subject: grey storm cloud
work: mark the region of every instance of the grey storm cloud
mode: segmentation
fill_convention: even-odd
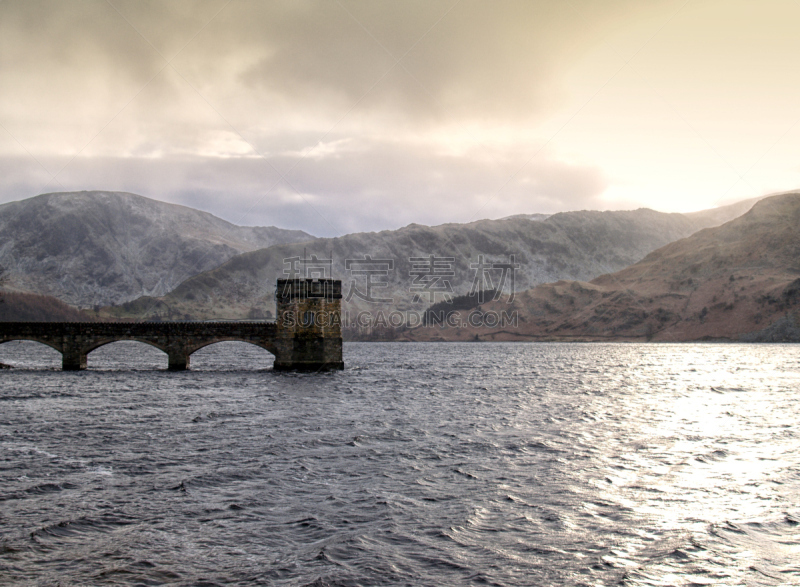
[[[466,117],[503,115],[528,116],[536,112],[559,91],[552,75],[564,60],[594,41],[603,24],[630,11],[637,3],[619,0],[598,3],[585,0],[564,3],[523,0],[500,2],[433,0],[398,2],[303,0],[279,2],[205,1],[141,2],[137,0],[88,0],[68,2],[6,1],[2,5],[2,67],[86,81],[98,76],[145,81],[171,59],[182,74],[202,85],[223,81],[246,91],[264,91],[314,106],[318,100],[340,100],[348,106],[368,95],[369,106],[389,110],[398,116]]]
[[[283,225],[325,235],[396,227],[413,222],[438,223],[526,213],[637,205],[605,193],[612,181],[625,184],[590,157],[573,156],[548,144],[570,115],[560,111],[571,88],[563,72],[632,22],[646,23],[630,46],[638,49],[683,9],[673,0],[643,3],[630,0],[513,1],[441,0],[383,2],[342,0],[151,2],[128,0],[0,1],[0,166],[4,171],[0,200],[18,199],[46,191],[90,189],[124,190],[205,209],[235,222]],[[589,100],[615,69],[587,82]],[[603,129],[612,138],[615,130],[610,121]]]

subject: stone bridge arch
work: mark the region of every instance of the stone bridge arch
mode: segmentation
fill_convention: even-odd
[[[151,339],[134,336],[123,336],[121,337],[111,337],[100,340],[94,341],[81,349],[86,355],[104,346],[117,342],[123,342],[125,341],[142,343],[155,348],[167,354],[169,350]]]
[[[146,345],[159,351],[168,357],[169,355],[168,350],[157,342],[149,339],[135,336],[122,336],[120,337],[108,337],[103,339],[92,341],[82,348],[80,353],[82,357],[81,361],[85,368],[88,367],[88,355],[97,350],[114,343],[121,342],[134,342]]]
[[[43,344],[63,354],[62,351],[62,345],[49,339],[43,337],[29,336],[15,336],[4,336],[0,337],[0,345],[11,342],[20,341],[29,341]]]
[[[1,346],[7,343],[20,342],[32,342],[46,347],[55,351],[63,357],[62,348],[58,341],[56,342],[45,337],[29,336],[0,336],[0,346]],[[45,359],[47,366],[52,365],[53,357],[51,356]],[[11,351],[12,355],[15,351]]]
[[[62,367],[65,371],[86,369],[88,353],[109,343],[127,340],[145,343],[167,353],[170,371],[188,369],[191,353],[216,342],[231,341],[247,342],[263,348],[275,356],[274,370],[303,370],[310,371],[343,369],[341,327],[341,281],[330,279],[278,279],[276,294],[278,317],[277,323],[255,322],[152,322],[148,323],[58,322],[0,322],[0,344],[16,340],[30,340],[47,345],[62,353]],[[313,317],[325,315],[327,320],[314,321]],[[300,320],[309,315],[311,320]]]
[[[278,351],[277,348],[274,344],[262,342],[260,341],[246,340],[242,338],[234,337],[219,337],[221,338],[201,343],[191,348],[187,349],[189,356],[202,349],[217,343],[226,342],[238,342],[247,343],[256,346],[265,350],[277,358]]]
[[[196,352],[219,343],[230,342],[236,342],[248,344],[261,349],[265,351],[275,359],[273,360],[277,360],[279,352],[275,344],[262,341],[247,340],[235,337],[223,337],[210,341],[204,342],[187,349],[187,355],[186,366],[188,367],[192,357]]]

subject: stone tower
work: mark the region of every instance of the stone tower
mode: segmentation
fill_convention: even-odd
[[[331,370],[340,370],[344,368],[342,349],[341,322],[341,280],[322,278],[277,279],[276,298],[277,314],[275,343],[278,351],[274,365],[274,370],[304,370],[308,371]]]

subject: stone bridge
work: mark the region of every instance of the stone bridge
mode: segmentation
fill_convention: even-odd
[[[87,354],[103,345],[124,340],[143,342],[167,353],[169,370],[186,370],[189,366],[191,354],[208,345],[224,341],[243,341],[262,347],[275,356],[274,370],[303,370],[310,371],[343,369],[341,327],[340,322],[341,282],[328,279],[280,279],[276,290],[278,315],[277,323],[253,322],[146,322],[142,323],[64,322],[0,322],[0,343],[19,340],[32,340],[49,346],[62,353],[62,369],[67,370],[79,370],[87,368]]]

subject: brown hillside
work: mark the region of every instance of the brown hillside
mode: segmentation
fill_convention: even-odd
[[[542,285],[517,295],[511,304],[501,301],[483,305],[482,311],[518,311],[519,322],[516,328],[473,329],[417,329],[407,334],[414,339],[474,340],[476,336],[486,340],[638,340],[682,341],[716,339],[777,341],[800,340],[800,193],[790,193],[761,200],[746,214],[719,227],[706,229],[656,250],[637,263],[616,273],[601,276],[589,282],[565,281]]]
[[[70,306],[53,297],[35,294],[16,292],[0,292],[0,322],[19,321],[31,321],[35,322],[52,321],[75,322],[90,322],[98,320],[91,315]]]

